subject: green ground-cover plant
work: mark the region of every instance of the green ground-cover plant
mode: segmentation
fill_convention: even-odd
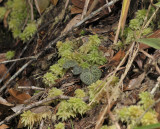
[[[31,16],[30,8],[26,1],[24,0],[9,0],[5,3],[4,7],[0,7],[0,22],[4,17],[4,16],[7,11],[7,10],[11,10],[10,11],[9,15],[7,19],[8,20],[9,28],[12,32],[14,38],[19,38],[24,41],[30,40],[29,39],[37,30],[36,22],[31,20]]]
[[[143,92],[139,94],[140,99],[141,99],[139,103],[137,104],[139,105],[134,105],[126,107],[124,107],[121,109],[117,110],[117,113],[119,120],[123,121],[121,122],[126,122],[128,127],[132,127],[133,125],[136,126],[144,126],[152,124],[154,124],[158,123],[157,115],[154,109],[151,109],[147,112],[145,114],[142,118],[138,123],[135,123],[138,118],[144,113],[146,109],[156,101],[153,100],[153,96],[148,92]]]
[[[11,59],[15,56],[15,51],[9,51],[6,53],[6,57],[9,61]]]
[[[56,114],[58,118],[59,119],[63,121],[64,121],[70,118],[74,118],[79,114],[82,116],[88,109],[89,111],[89,106],[80,98],[73,97],[66,101],[66,100],[60,102],[59,109],[58,107],[58,112]]]
[[[49,111],[41,113],[36,113],[32,112],[29,110],[30,111],[26,111],[22,114],[21,115],[21,122],[25,125],[23,126],[28,126],[28,128],[32,129],[35,124],[37,123],[37,124],[41,122],[42,120],[51,119],[52,115],[51,117],[52,113],[53,112]]]
[[[58,54],[60,58],[57,62],[57,63],[51,66],[50,65],[50,70],[43,76],[43,80],[45,83],[46,84],[50,86],[54,84],[56,79],[63,77],[63,76],[68,69],[72,70],[74,76],[75,75],[80,75],[80,77],[83,83],[84,83],[87,85],[89,85],[97,81],[101,76],[101,71],[98,67],[99,65],[103,65],[106,63],[106,59],[102,51],[99,50],[100,40],[98,37],[98,35],[92,35],[89,37],[89,41],[85,43],[81,46],[78,48],[76,44],[76,42],[71,41],[67,41],[63,43],[61,41],[57,42],[57,44]]]
[[[152,32],[152,31],[151,27],[145,28],[142,30],[142,26],[144,22],[144,20],[147,14],[147,10],[143,9],[142,10],[138,10],[136,13],[136,15],[134,19],[130,20],[129,25],[129,26],[125,28],[124,32],[125,42],[124,40],[125,44],[128,44],[137,39],[141,32],[141,36],[147,35],[148,34]]]
[[[25,111],[21,116],[22,124],[23,122],[24,126],[28,126],[29,128],[33,128],[35,124],[40,123],[41,119],[46,120],[48,119],[52,121],[58,120],[65,121],[71,118],[75,118],[76,116],[81,115],[81,116],[87,112],[90,108],[83,100],[83,99],[86,95],[86,94],[83,90],[79,89],[78,88],[75,92],[75,96],[70,98],[69,100],[55,100],[51,102],[55,103],[53,102],[59,102],[58,110],[53,120],[53,116],[52,111],[48,111],[41,113],[35,113],[30,111]],[[63,94],[62,90],[55,88],[53,88],[48,91],[48,98],[58,96]],[[60,123],[54,126],[57,128],[64,127],[64,124]],[[49,104],[51,103],[46,103]]]
[[[60,122],[59,123],[55,125],[55,129],[65,129],[65,124]]]

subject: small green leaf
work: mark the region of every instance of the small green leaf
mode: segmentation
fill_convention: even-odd
[[[133,129],[152,129],[159,128],[160,127],[160,123],[156,123],[158,124],[153,124],[145,126],[137,127]]]
[[[146,38],[142,39],[139,39],[138,42],[140,42],[150,46],[156,49],[160,49],[160,38]]]

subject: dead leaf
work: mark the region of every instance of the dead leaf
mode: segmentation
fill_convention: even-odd
[[[140,69],[142,69],[143,65],[143,63],[142,59],[140,59],[139,55],[135,60],[135,61]]]
[[[0,56],[0,62],[3,61],[7,60],[6,59],[6,53],[1,53]]]
[[[119,52],[111,59],[110,64],[110,65],[114,65],[114,66],[118,65],[121,60],[125,55],[125,52],[121,50],[119,50]]]
[[[35,2],[36,7],[40,15],[42,14],[49,5],[50,4],[50,0],[34,0]]]
[[[136,78],[135,78],[131,80],[130,81],[127,88],[124,90],[132,90],[136,88],[139,88],[141,84],[145,77],[146,73],[145,72],[143,73]]]
[[[12,95],[17,102],[17,103],[22,104],[23,104],[25,100],[29,99],[32,97],[30,95],[23,92],[18,91],[11,88],[12,89],[10,89],[7,91],[11,94],[9,95]]]
[[[70,21],[62,32],[62,34],[70,30],[73,26],[79,22],[80,22],[81,18],[81,14],[76,15],[71,21]]]
[[[0,64],[0,79],[4,76],[7,71],[8,70],[4,64]],[[6,80],[9,78],[10,74],[8,73],[6,77],[3,79]]]
[[[51,0],[52,4],[56,6],[58,2],[58,0]]]
[[[4,98],[0,97],[0,104],[2,104],[6,106],[14,106],[14,104],[12,104],[6,101]]]
[[[3,125],[0,125],[0,129],[6,129],[10,127],[5,124],[1,124]]]
[[[72,6],[71,9],[71,14],[77,14],[82,13],[83,10],[75,6]]]
[[[83,9],[85,2],[85,0],[72,0],[72,4],[77,7],[81,9]],[[90,4],[91,6],[91,4],[93,1],[94,0],[90,0],[89,6]]]
[[[4,64],[0,64],[0,79],[4,76],[8,69],[7,68]],[[6,61],[6,55],[7,54],[4,53],[0,54],[0,62]],[[6,77],[3,79],[6,80],[9,78],[10,74],[8,73]]]
[[[145,44],[141,43],[140,42],[139,48],[144,50],[145,49],[151,48],[151,47]]]
[[[23,128],[24,126],[25,125],[21,122],[21,118],[20,118],[18,123],[17,128]]]
[[[16,112],[22,109],[23,107],[24,109],[24,104],[18,104],[18,105],[12,108],[11,109],[15,112]]]

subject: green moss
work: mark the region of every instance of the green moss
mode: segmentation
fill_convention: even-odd
[[[49,72],[47,72],[43,77],[43,82],[49,86],[53,85],[54,83],[55,85],[55,80],[59,78],[53,74]]]
[[[153,101],[153,96],[151,96],[151,94],[147,92],[142,92],[139,96],[141,100],[140,100],[139,104],[142,104],[144,109],[146,110],[148,107],[155,103],[154,99]]]
[[[50,66],[50,71],[57,76],[62,77],[64,74],[65,73],[62,66],[59,65],[59,63],[57,64],[53,64],[55,65]]]
[[[104,81],[100,80],[97,81],[89,86],[88,85],[89,94],[89,98],[90,102],[94,99],[95,99],[94,102],[97,103],[99,102],[100,98],[100,97],[99,95],[96,99],[95,97],[97,94],[97,92],[98,94],[100,90],[104,87],[105,83]]]
[[[6,12],[6,8],[2,7],[0,7],[0,20],[1,22],[4,18],[4,16]]]
[[[8,0],[5,4],[5,6],[0,8],[0,20],[2,20],[6,11],[6,10],[10,10],[9,16],[7,18],[9,26],[9,28],[12,32],[14,38],[19,38],[25,42],[26,41],[30,39],[37,30],[36,23],[31,21],[30,10],[28,5],[26,1],[24,0]]]
[[[53,97],[58,96],[63,94],[62,90],[58,89],[53,87],[53,88],[49,90],[48,95],[48,97]]]
[[[67,120],[67,119],[76,117],[78,114],[83,115],[88,109],[89,111],[89,107],[88,106],[82,99],[73,97],[66,101],[61,101],[60,106],[59,104],[58,112],[55,114],[59,117],[57,118],[60,119],[63,121]]]
[[[23,33],[20,34],[20,38],[24,41],[25,41],[29,40],[32,36],[33,35],[34,35],[37,30],[37,27],[35,22],[31,22],[33,23],[28,23],[23,32]]]
[[[74,75],[82,74],[80,75],[81,81],[88,85],[95,82],[99,79],[100,79],[102,73],[101,72],[98,68],[99,65],[102,65],[106,63],[106,59],[101,51],[99,50],[100,40],[98,37],[98,35],[93,35],[89,37],[89,41],[83,44],[80,48],[75,45],[77,44],[71,41],[67,41],[63,43],[64,42],[59,41],[56,45],[58,49],[58,53],[60,58],[58,61],[58,63],[51,66],[50,69],[51,73],[58,78],[63,77],[63,76],[68,69],[70,69],[72,70]],[[85,68],[92,69],[92,65],[93,66],[97,64],[97,68],[94,70],[90,70],[86,73],[81,69]],[[46,82],[48,85],[48,81],[43,81]],[[46,76],[45,79],[46,80],[47,80]],[[49,81],[52,82],[53,84],[53,81]],[[88,47],[85,46],[87,45]],[[47,79],[50,80],[52,79]]]
[[[150,94],[151,93],[146,92],[142,92],[141,94],[140,92],[140,96],[139,94],[141,101],[140,99],[139,105],[129,106],[130,107],[125,107],[119,110],[117,110],[117,112],[119,119],[123,122],[127,122],[127,125],[130,126],[134,125],[138,126],[142,126],[158,123],[157,116],[156,112],[152,109],[151,109],[147,112],[145,114],[139,122],[140,123],[135,123],[138,118],[143,114],[148,107],[154,103],[154,101]]]
[[[55,125],[55,129],[65,129],[65,124],[60,122],[59,123]]]
[[[6,53],[6,57],[9,61],[11,59],[15,56],[15,51],[9,51]]]
[[[73,93],[75,93],[75,97],[78,98],[84,98],[86,95],[84,91],[80,89],[78,89]]]
[[[116,126],[115,125],[109,126],[105,125],[100,128],[101,129],[116,129]]]
[[[140,34],[140,32],[142,36],[149,34],[151,32],[152,32],[151,26],[147,28],[146,27],[143,31],[142,29],[141,31],[143,23],[147,13],[148,12],[144,9],[140,10],[139,9],[136,13],[136,17],[134,19],[130,20],[129,27],[126,27],[124,31],[124,35],[123,35],[125,38],[125,43],[127,44],[135,40]]]
[[[143,126],[147,125],[154,124],[158,123],[157,116],[155,112],[147,112],[144,116],[141,121],[142,125],[145,125]]]
[[[39,113],[34,113],[29,110],[30,111],[26,111],[22,114],[21,115],[21,122],[25,125],[23,126],[28,126],[28,128],[32,129],[35,124],[41,122],[42,120],[46,120],[47,118],[50,119],[52,114],[52,112],[50,111]]]
[[[26,18],[28,13],[27,10],[27,6],[25,0],[13,0],[12,5],[10,5],[11,11],[9,21],[9,27],[11,30],[13,34],[13,37],[16,38],[20,37],[22,26],[24,25],[25,21]]]

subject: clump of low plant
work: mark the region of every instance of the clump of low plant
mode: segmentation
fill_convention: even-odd
[[[117,113],[119,120],[123,121],[121,122],[126,122],[128,127],[130,127],[134,125],[138,126],[142,126],[158,123],[157,116],[156,112],[152,109],[151,109],[146,113],[145,114],[142,118],[138,123],[135,123],[138,118],[143,114],[148,107],[154,103],[153,96],[148,92],[142,92],[141,94],[140,92],[140,96],[139,94],[141,100],[140,101],[138,105],[128,106],[130,107],[125,107],[121,109],[119,109]]]
[[[105,125],[100,128],[101,129],[116,129],[116,126],[115,125],[109,126]]]
[[[63,94],[63,91],[54,87],[53,88],[49,90],[48,95],[48,97],[53,97],[58,96]]]
[[[85,113],[86,113],[87,110],[89,110],[89,106],[80,98],[73,97],[68,100],[61,101],[59,106],[58,111],[56,114],[59,120],[60,118],[63,122],[64,121],[70,118],[75,118],[79,113],[81,116]]]
[[[112,83],[111,81],[110,86],[107,92],[106,90],[106,86],[105,88],[106,81],[102,80],[98,80],[94,83],[93,83],[87,87],[88,89],[89,96],[89,100],[92,104],[96,104],[100,102],[101,101],[106,100],[106,96],[107,98],[106,94],[109,93],[109,94],[113,91],[111,90],[115,88],[114,87],[119,80],[119,78],[115,76],[112,77]],[[108,78],[107,81],[111,79],[109,78]]]
[[[12,32],[14,38],[19,38],[24,41],[26,41],[30,39],[33,34],[37,31],[37,27],[35,22],[32,19],[31,21],[31,16],[30,9],[25,0],[8,0],[3,7],[0,8],[0,20],[4,19],[4,14],[5,14],[7,10],[11,10],[10,11],[8,18],[8,22],[9,28]]]
[[[15,56],[15,51],[9,51],[6,53],[6,57],[9,61],[11,59]]]
[[[147,10],[145,9],[141,9],[143,10],[139,10],[137,11],[134,19],[130,20],[128,27],[127,26],[124,30],[123,38],[126,40],[123,41],[123,45],[120,41],[117,45],[120,47],[124,45],[124,44],[128,44],[132,42],[133,40],[134,42],[137,38],[141,38],[139,37],[141,33],[141,36],[144,36],[152,32],[152,28],[154,28],[150,26],[146,28],[145,27],[142,31],[142,27],[144,23],[144,20],[147,14]]]
[[[55,125],[55,129],[65,129],[65,124],[60,122],[59,123]]]
[[[22,114],[21,115],[21,121],[24,125],[25,127],[28,126],[28,128],[32,129],[33,127],[36,123],[40,123],[42,120],[51,119],[52,112],[50,111],[45,112],[41,113],[36,113],[32,112],[29,110],[30,111],[26,111]]]
[[[5,9],[7,8],[1,7],[0,8],[0,13],[1,11],[0,16],[0,21],[2,21],[7,10]]]
[[[75,97],[78,98],[84,98],[86,96],[86,92],[85,94],[84,90],[80,89],[79,89],[75,90],[74,94],[75,92]]]
[[[49,86],[54,84],[56,79],[63,77],[63,76],[67,70],[71,70],[73,73],[73,75],[80,75],[81,81],[87,85],[89,85],[97,81],[101,77],[102,73],[100,69],[98,67],[99,65],[103,65],[106,63],[106,59],[102,51],[99,50],[100,40],[97,35],[93,35],[89,37],[89,41],[88,42],[83,44],[81,47],[77,48],[76,43],[74,43],[71,41],[67,41],[64,43],[60,42],[62,41],[57,42],[58,54],[60,58],[57,63],[51,66],[49,72],[46,73],[43,78],[44,82]]]

